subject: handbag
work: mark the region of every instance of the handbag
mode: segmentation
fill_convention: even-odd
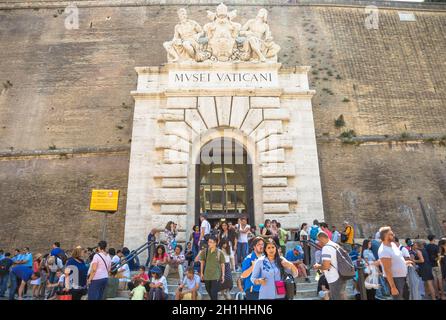
[[[275,281],[275,283],[276,291],[277,295],[286,295],[287,291],[286,293],[285,281],[281,280],[277,281]]]

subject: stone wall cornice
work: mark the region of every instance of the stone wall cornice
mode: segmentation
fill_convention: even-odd
[[[28,0],[8,0],[0,4],[0,10],[21,9],[40,9],[63,8],[73,4],[80,8],[87,7],[119,7],[142,6],[179,6],[183,5],[190,6],[203,6],[218,5],[222,0],[166,0],[162,1],[148,0],[83,0],[71,1],[49,0],[36,1]],[[401,10],[405,9],[415,11],[439,11],[446,12],[446,3],[433,3],[415,2],[393,1],[379,1],[351,0],[296,0],[291,3],[281,0],[256,0],[248,3],[244,0],[228,0],[223,2],[229,6],[312,6],[335,7],[345,7],[362,8],[373,5],[379,8],[391,10]]]

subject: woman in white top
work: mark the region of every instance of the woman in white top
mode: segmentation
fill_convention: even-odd
[[[168,298],[168,286],[166,278],[162,275],[161,267],[156,266],[152,268],[151,273],[152,277],[151,278],[151,282],[149,285],[150,289],[148,297],[149,297],[149,300],[167,300]]]
[[[228,240],[227,239],[223,239],[220,243],[220,248],[222,251],[225,258],[225,270],[224,281],[221,285],[221,290],[219,291],[223,291],[227,300],[231,300],[231,296],[230,291],[231,290],[233,285],[232,272],[230,262],[231,261],[232,249]]]

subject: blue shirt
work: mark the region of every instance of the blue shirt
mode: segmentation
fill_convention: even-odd
[[[70,257],[67,261],[66,266],[72,266],[78,269],[78,276],[75,274],[70,274],[70,276],[72,275],[74,282],[73,284],[80,287],[85,287],[87,282],[87,278],[88,268],[84,261],[79,262],[75,259]],[[77,282],[76,284],[77,280],[78,278],[78,284]]]
[[[11,271],[14,274],[19,278],[24,281],[27,281],[32,278],[31,277],[33,273],[33,270],[28,267],[21,265],[19,265],[12,268]]]
[[[265,257],[260,257],[255,263],[254,269],[251,276],[251,281],[253,282],[258,279],[262,278],[266,280],[266,284],[261,286],[259,292],[259,299],[273,299],[284,298],[286,295],[278,295],[276,291],[275,281],[281,281],[281,276],[279,267],[276,265],[275,261],[271,262]]]
[[[19,254],[15,255],[15,256],[11,258],[13,262],[15,262],[23,260],[23,256],[22,254]]]
[[[356,262],[354,261],[358,260],[359,253],[355,250],[357,249],[353,249],[349,254],[350,258],[351,256],[352,262]]]
[[[55,256],[60,254],[64,254],[64,252],[61,248],[57,247],[55,248],[53,248],[50,253],[51,256]]]
[[[252,264],[252,262],[257,260],[258,258],[255,252],[252,252],[250,255],[246,256],[242,263],[242,272],[243,272],[250,268]],[[261,286],[259,285],[254,285],[252,281],[250,276],[246,278],[245,278],[243,282],[243,287],[245,291],[246,292],[251,289],[251,286],[253,288],[252,292],[259,292]]]
[[[33,264],[33,260],[32,253],[25,253],[24,255],[23,253],[22,260],[26,260],[27,261],[23,264],[21,265],[32,268]]]
[[[300,247],[298,251],[299,251],[299,254],[295,256],[294,249],[287,252],[285,257],[288,261],[293,262],[304,259],[304,256],[302,248],[299,246]]]

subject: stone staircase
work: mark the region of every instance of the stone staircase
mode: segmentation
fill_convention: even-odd
[[[317,294],[317,283],[314,278],[313,273],[310,278],[311,282],[305,282],[305,279],[299,277],[296,284],[296,294],[293,300],[320,300]],[[178,286],[179,280],[176,274],[171,274],[167,280],[168,284],[169,300],[174,300],[175,296],[175,291]],[[236,281],[240,276],[241,272],[232,272],[233,278],[234,286],[231,291],[231,296],[234,300],[236,295],[239,291],[236,285]],[[128,300],[130,292],[129,290],[120,290],[117,297],[109,299],[107,300]],[[347,294],[349,299],[354,299],[354,295],[352,285],[350,281],[347,285]],[[203,300],[209,300],[209,296],[206,291],[203,282],[200,287],[200,291]],[[226,298],[221,294],[219,294],[219,300],[225,300]]]

